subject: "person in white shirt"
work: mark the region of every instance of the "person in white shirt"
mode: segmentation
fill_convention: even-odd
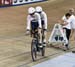
[[[71,19],[72,17],[73,21],[71,24],[72,29],[75,29],[75,24],[74,20],[75,16],[74,13],[74,9],[72,8],[70,8],[68,12],[69,13],[71,14]],[[65,18],[65,15],[62,17]]]
[[[32,31],[33,31],[37,29],[40,36],[39,44],[41,45],[42,40],[41,33],[41,28],[42,28],[40,15],[39,14],[35,12],[35,8],[31,7],[28,9],[29,16],[28,14],[27,19],[27,30],[26,34],[29,34],[31,30]],[[32,33],[33,35],[33,32]]]
[[[70,49],[68,47],[69,45],[69,40],[71,32],[72,26],[71,28],[72,21],[71,14],[70,13],[66,13],[64,17],[63,15],[61,22],[60,20],[60,23],[63,27],[64,31],[65,29],[66,35],[68,42],[67,44],[65,44],[66,49]]]
[[[46,46],[47,33],[47,16],[45,12],[43,10],[41,6],[38,6],[34,9],[36,9],[36,12],[40,15],[41,19],[42,29],[44,32],[43,36],[44,35],[43,45]]]
[[[71,37],[74,33],[74,40],[75,38],[75,18],[74,20],[75,16],[75,11],[72,7],[71,9],[70,7],[69,12],[71,15],[72,20],[73,18],[71,26],[72,28]]]
[[[74,41],[75,39],[75,12],[74,8],[70,8],[69,11],[69,12],[72,16],[73,20],[71,27],[72,27],[72,31],[71,35],[72,37],[74,33]],[[75,53],[75,50],[71,51],[74,53]]]

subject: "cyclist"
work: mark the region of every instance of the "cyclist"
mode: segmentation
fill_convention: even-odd
[[[35,35],[34,34],[34,30],[38,30],[38,33],[40,37],[39,42],[40,48],[41,46],[42,41],[41,32],[41,27],[42,29],[40,16],[39,14],[35,12],[35,8],[31,7],[28,9],[29,16],[28,14],[27,19],[27,30],[26,34],[29,34],[31,30],[31,34]]]
[[[37,13],[39,14],[41,18],[42,30],[44,31],[44,35],[43,46],[46,46],[46,41],[47,37],[46,33],[47,35],[47,16],[45,12],[43,10],[41,6],[38,6],[35,8]]]

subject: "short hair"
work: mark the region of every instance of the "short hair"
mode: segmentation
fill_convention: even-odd
[[[68,10],[74,12],[74,8],[71,8]]]
[[[70,13],[66,13],[65,16],[68,17],[66,16],[71,16],[71,14]]]

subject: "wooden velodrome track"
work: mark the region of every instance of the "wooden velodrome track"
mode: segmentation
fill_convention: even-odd
[[[46,2],[38,3],[27,5],[17,6],[5,8],[0,8],[0,67],[30,67],[38,63],[45,61],[49,59],[53,59],[52,58],[63,54],[69,51],[64,52],[63,50],[49,47],[46,48],[46,56],[45,58],[41,58],[36,61],[37,62],[32,62],[30,51],[30,46],[31,40],[30,36],[25,36],[26,25],[27,9],[31,6],[37,7],[35,6],[39,5],[42,6],[44,11],[47,13],[48,17],[48,30],[51,30],[49,31],[48,32],[48,38],[49,36],[54,24],[57,23],[56,21],[61,18],[64,14],[65,13],[69,10],[68,9],[72,7],[75,8],[75,0],[49,0]],[[71,43],[69,52],[70,51],[73,50],[75,46],[74,44],[75,42],[73,41],[75,41],[72,37],[71,39]]]

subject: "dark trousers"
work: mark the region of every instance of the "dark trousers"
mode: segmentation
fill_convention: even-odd
[[[64,28],[66,32],[66,36],[69,42],[70,35],[71,33],[71,29]]]

